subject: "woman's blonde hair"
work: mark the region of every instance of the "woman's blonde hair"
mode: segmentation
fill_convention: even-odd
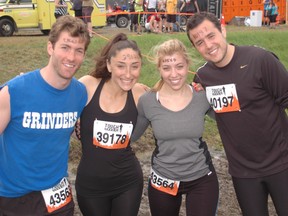
[[[171,39],[166,41],[156,46],[152,49],[152,54],[154,58],[152,60],[157,67],[158,68],[160,67],[162,63],[164,58],[167,56],[174,55],[172,54],[178,53],[183,56],[183,57],[189,66],[191,62],[191,60],[185,46],[180,40],[176,39]],[[164,82],[161,78],[154,86],[152,89],[152,91],[159,91],[163,85],[165,83]]]

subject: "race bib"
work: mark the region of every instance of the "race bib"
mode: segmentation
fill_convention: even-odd
[[[151,171],[150,180],[152,186],[156,189],[165,193],[175,196],[178,192],[179,187],[180,183],[180,181],[177,181],[166,178],[159,175],[152,169]]]
[[[61,208],[66,205],[72,200],[72,196],[70,184],[65,176],[58,184],[51,188],[50,189],[42,190],[42,195],[45,201],[46,206],[49,213],[53,212]]]
[[[132,132],[133,128],[133,124],[131,123],[122,123],[103,121],[95,119],[94,123],[93,132],[93,144],[99,147],[105,148],[108,149],[120,149],[125,148],[128,146]]]
[[[206,87],[206,95],[208,100],[210,104],[213,108],[216,113],[221,113],[230,112],[241,111],[238,98],[235,84],[226,84],[228,85],[223,85]]]

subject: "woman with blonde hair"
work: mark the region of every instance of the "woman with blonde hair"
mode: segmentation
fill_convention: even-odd
[[[152,216],[178,216],[182,199],[182,195],[186,195],[186,211],[187,215],[207,216],[215,216],[217,209],[219,190],[218,181],[206,143],[202,138],[204,127],[204,120],[205,116],[210,109],[210,106],[203,90],[198,92],[188,83],[187,79],[189,71],[190,59],[185,46],[182,42],[176,39],[172,39],[162,43],[154,48],[154,59],[161,77],[161,79],[153,89],[140,97],[138,104],[138,115],[136,127],[131,140],[137,140],[143,133],[150,123],[151,124],[156,142],[156,147],[153,153],[152,158],[151,173],[148,188],[149,203]]]

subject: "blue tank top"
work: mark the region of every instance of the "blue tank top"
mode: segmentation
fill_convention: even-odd
[[[70,135],[73,131],[75,122],[80,115],[87,101],[87,94],[85,86],[73,78],[68,87],[63,90],[56,89],[49,85],[42,77],[39,69],[35,71],[19,76],[7,82],[9,88],[11,111],[11,120],[7,127],[2,135],[2,142],[0,148],[0,196],[9,197],[18,197],[33,191],[38,191],[52,187],[67,175],[68,159]]]

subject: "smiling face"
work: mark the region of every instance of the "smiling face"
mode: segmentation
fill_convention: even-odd
[[[107,61],[107,67],[111,74],[111,81],[115,84],[119,86],[123,91],[128,91],[132,89],[132,88],[138,80],[139,76],[140,76],[141,66],[142,63],[141,58],[137,52],[130,48],[126,48],[119,51],[117,51],[116,55],[112,57],[111,58],[110,62]]]
[[[174,90],[178,90],[182,88],[185,84],[187,79],[188,73],[188,63],[181,54],[177,52],[171,55],[164,56],[161,60],[159,67],[160,74],[163,80],[165,85],[169,86],[170,88]]]
[[[230,58],[227,52],[228,52],[228,44],[226,40],[226,31],[224,27],[222,27],[222,32],[221,32],[217,29],[213,23],[207,20],[204,20],[203,22],[193,29],[189,30],[189,36],[193,43],[195,47],[205,60],[209,61],[213,63],[218,67],[222,67],[228,64],[230,59]]]
[[[71,80],[74,75],[80,67],[84,59],[85,55],[85,42],[76,37],[71,37],[68,32],[62,32],[59,37],[58,41],[54,45],[50,42],[48,42],[47,49],[48,53],[50,56],[50,60],[49,64],[51,64],[54,71],[54,75],[56,75],[56,79],[60,79]]]

